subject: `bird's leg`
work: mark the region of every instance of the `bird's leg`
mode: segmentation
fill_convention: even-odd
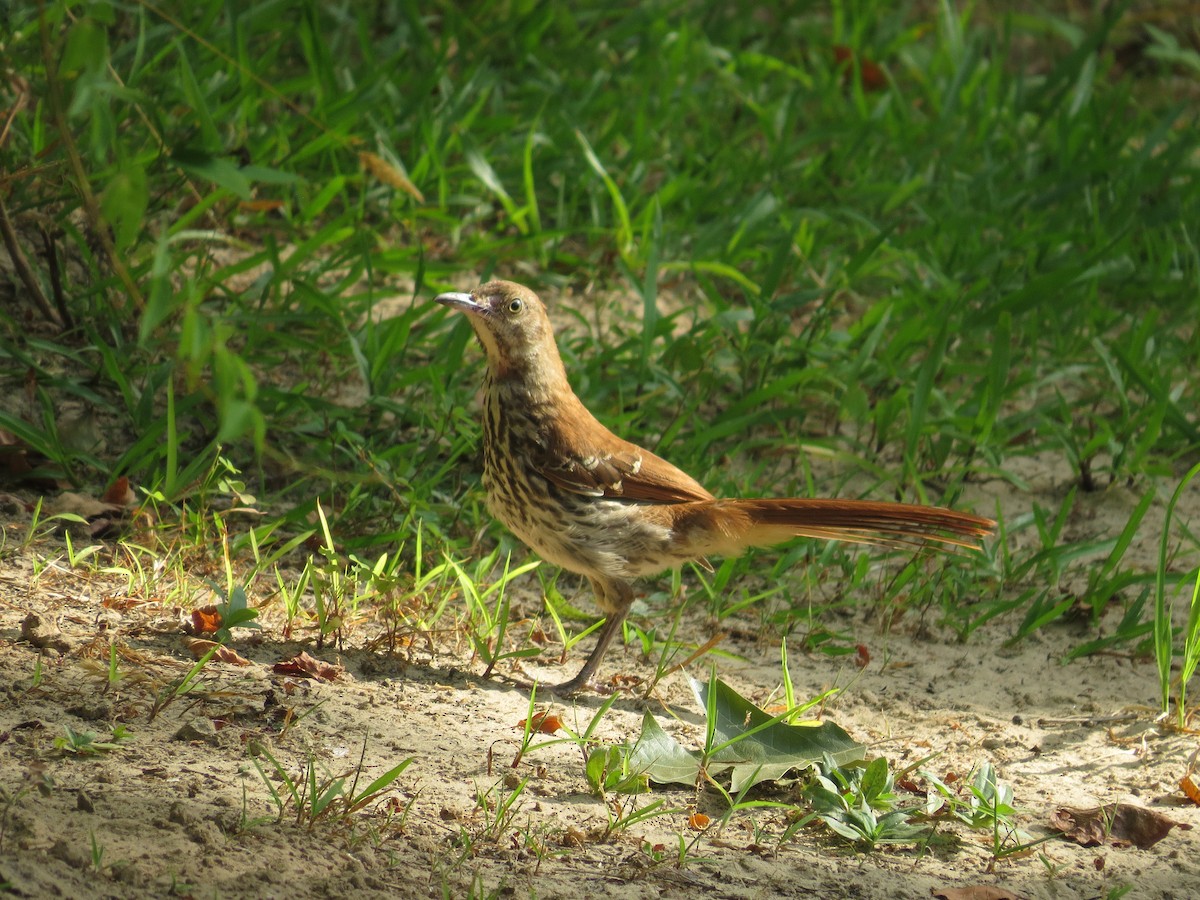
[[[622,624],[632,603],[633,593],[631,585],[627,582],[614,579],[603,580],[592,578],[591,582],[596,595],[596,602],[607,615],[606,620],[599,634],[596,645],[581,669],[572,679],[557,685],[549,686],[549,690],[562,697],[567,697],[586,689],[605,692],[591,681],[609,645],[622,628]]]

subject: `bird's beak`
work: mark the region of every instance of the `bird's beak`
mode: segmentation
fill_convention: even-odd
[[[485,307],[476,301],[470,293],[448,292],[439,295],[435,298],[436,302],[454,309],[470,314],[480,314],[486,311]]]

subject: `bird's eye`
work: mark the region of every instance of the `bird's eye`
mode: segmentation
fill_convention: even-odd
[[[513,298],[508,305],[508,311],[513,314],[520,312],[523,307],[523,301],[518,298]]]

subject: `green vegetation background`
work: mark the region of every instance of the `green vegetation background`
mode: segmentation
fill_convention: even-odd
[[[1119,642],[1147,641],[1153,575],[1121,561],[1147,507],[1196,461],[1200,292],[1197,26],[1183,12],[1118,4],[1090,16],[945,2],[792,4],[648,2],[626,10],[564,3],[48,3],[5,7],[1,201],[40,290],[10,274],[0,325],[0,423],[51,475],[94,494],[122,474],[147,493],[165,521],[256,495],[269,517],[241,542],[283,548],[314,529],[319,498],[340,551],[389,553],[395,578],[446,552],[463,559],[488,521],[475,486],[478,427],[470,410],[482,368],[466,326],[429,301],[436,291],[499,276],[531,284],[566,321],[563,349],[579,394],[615,430],[653,445],[720,493],[849,493],[972,506],[1001,518],[1005,537],[981,560],[940,569],[912,563],[877,593],[935,603],[961,632],[1009,610],[1022,634],[1083,605],[1096,621],[1114,607]],[[869,576],[844,547],[788,550],[766,573],[768,584],[790,572],[782,616],[799,615],[819,581],[843,579],[849,597]],[[1068,538],[1063,526],[1079,492],[1127,484],[1139,498],[1125,533]],[[759,601],[761,581],[738,586],[745,562],[726,564],[711,583],[719,610]],[[1031,463],[1061,479],[1055,496],[1028,494]],[[1065,597],[1059,587],[1072,572],[1088,586]]]

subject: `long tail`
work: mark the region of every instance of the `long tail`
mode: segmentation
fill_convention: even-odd
[[[706,501],[679,505],[676,526],[692,545],[703,554],[734,555],[751,546],[771,546],[799,536],[903,548],[924,546],[978,548],[981,539],[993,533],[996,523],[989,519],[943,508],[895,503],[852,500],[794,498],[790,499],[742,499]]]

